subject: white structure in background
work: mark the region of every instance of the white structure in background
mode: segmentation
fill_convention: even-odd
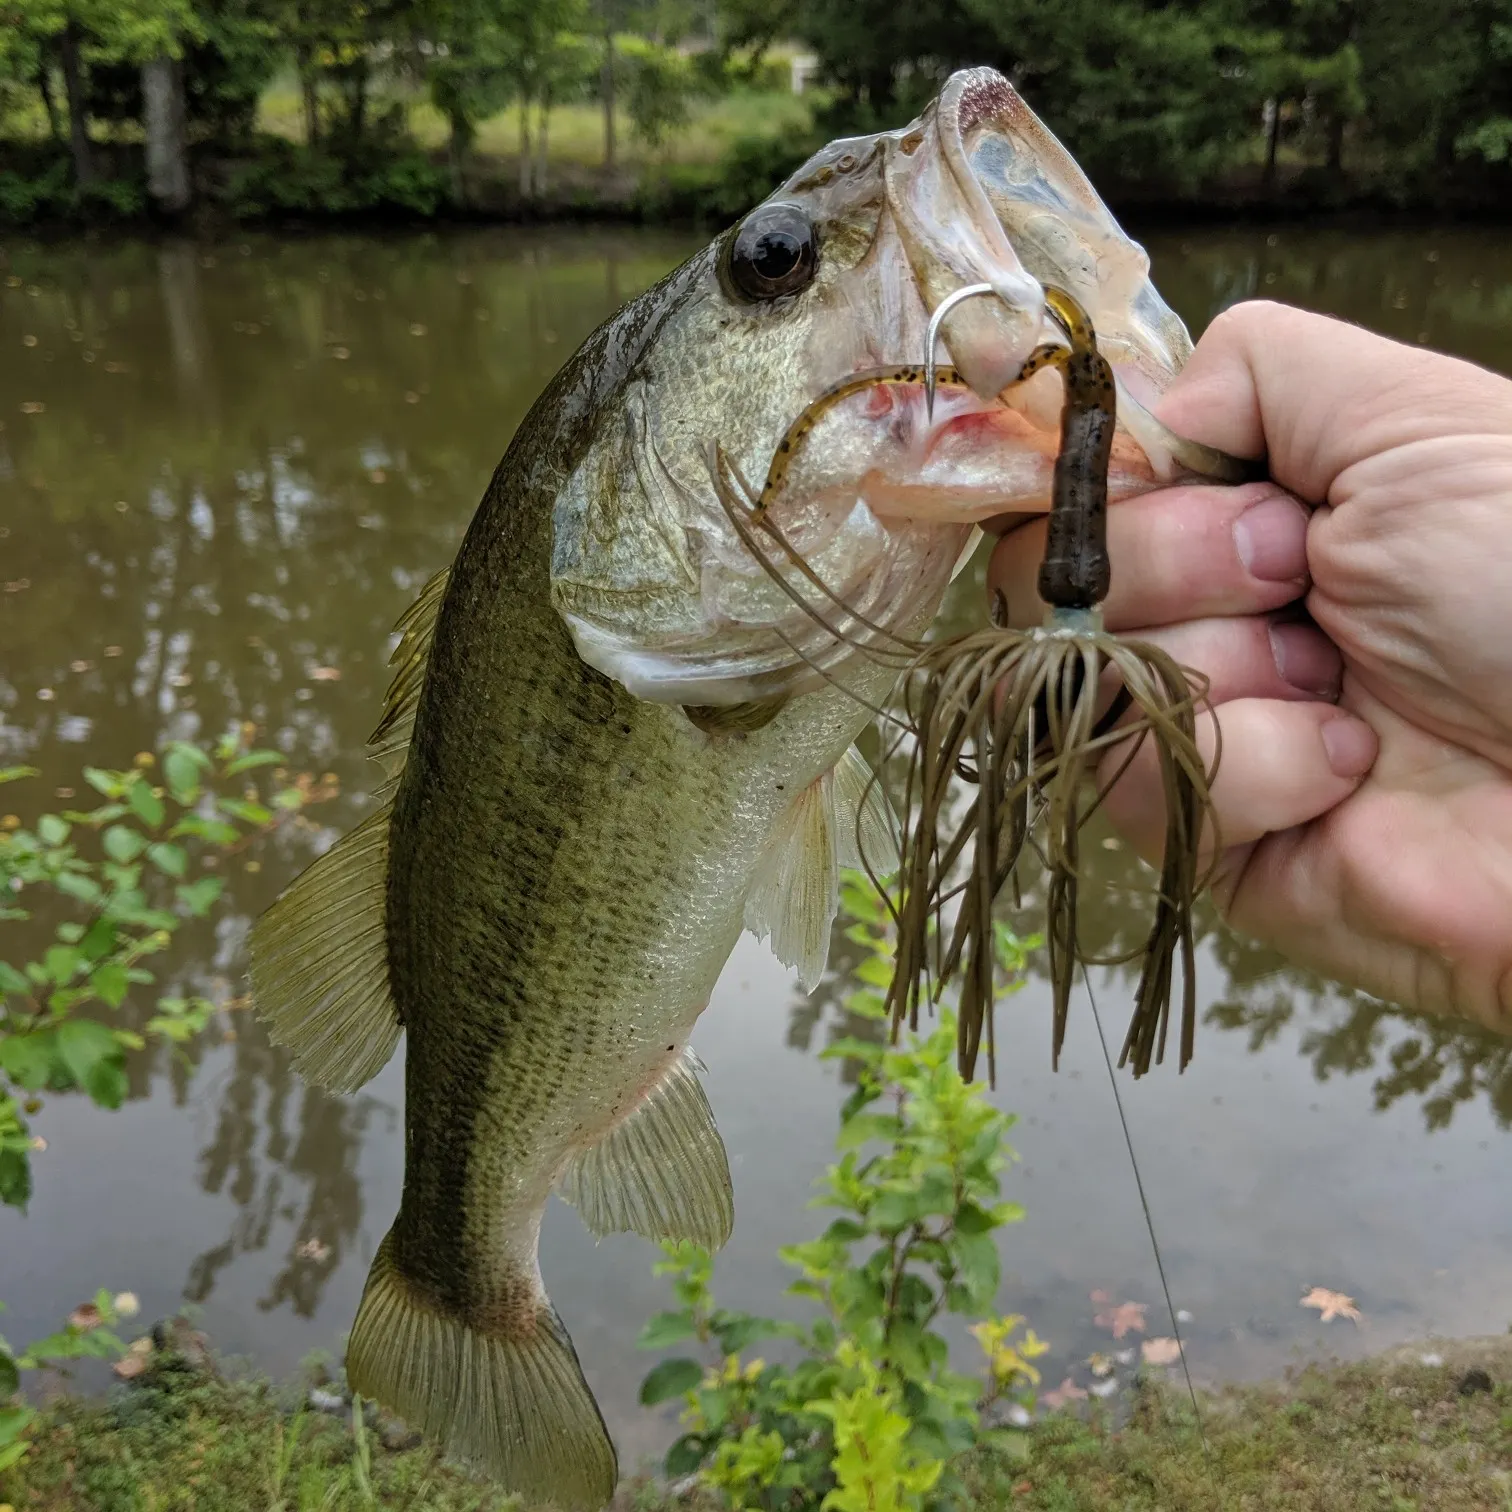
[[[791,89],[794,94],[801,95],[818,73],[819,61],[815,55],[799,53],[792,56],[790,60],[791,78]]]

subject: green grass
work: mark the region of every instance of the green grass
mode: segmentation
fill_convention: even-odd
[[[1169,1387],[1147,1388],[1121,1429],[1065,1415],[1031,1429],[1027,1458],[974,1476],[974,1505],[983,1512],[1391,1512],[1508,1512],[1512,1507],[1512,1338],[1442,1344],[1443,1365],[1423,1366],[1420,1346],[1361,1363],[1307,1370],[1284,1384],[1225,1389],[1204,1397],[1205,1453],[1183,1395]],[[0,1481],[0,1503],[26,1512],[503,1512],[510,1499],[441,1465],[427,1448],[388,1450],[374,1430],[354,1432],[352,1421],[301,1408],[303,1389],[276,1390],[265,1383],[206,1380],[162,1367],[101,1403],[62,1399],[46,1409],[28,1461]],[[623,1486],[617,1505],[627,1512],[672,1512],[667,1495],[643,1477]],[[1484,1370],[1493,1389],[1460,1391],[1470,1370]]]
[[[1283,1384],[1231,1388],[1207,1395],[1202,1405],[1207,1451],[1194,1427],[1190,1401],[1169,1386],[1144,1391],[1128,1424],[1116,1432],[1071,1416],[1053,1419],[1033,1430],[1031,1458],[1009,1472],[981,1480],[979,1504],[1022,1512],[1314,1512],[1508,1512],[1512,1507],[1512,1338],[1439,1345],[1444,1364],[1423,1366],[1421,1346],[1355,1364],[1309,1369]],[[1459,1386],[1471,1369],[1484,1370],[1493,1388],[1462,1393]]]

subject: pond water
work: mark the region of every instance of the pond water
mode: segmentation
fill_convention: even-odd
[[[219,1348],[284,1374],[311,1350],[337,1350],[401,1188],[402,1055],[359,1095],[336,1099],[303,1085],[241,1007],[247,926],[308,858],[360,815],[373,777],[362,752],[383,695],[390,628],[422,582],[451,556],[509,435],[547,379],[592,327],[692,249],[687,237],[605,231],[247,241],[213,246],[82,243],[0,249],[0,765],[24,759],[44,773],[0,802],[29,815],[75,786],[85,764],[120,766],[169,737],[213,733],[247,720],[300,771],[335,774],[341,795],[236,859],[218,922],[182,933],[167,975],[228,1004],[190,1057],[138,1056],[125,1109],[109,1115],[67,1096],[45,1107],[31,1213],[0,1212],[0,1291],[12,1340],[40,1335],[100,1284],[137,1291],[149,1319],[191,1305]],[[1512,1318],[1512,1203],[1507,1202],[1512,1045],[1401,1015],[1285,970],[1277,959],[1212,930],[1201,947],[1202,1026],[1194,1065],[1120,1086],[1195,1374],[1205,1378],[1267,1374],[1301,1354],[1361,1352],[1432,1332],[1501,1332]],[[997,1100],[1020,1115],[1009,1189],[1028,1217],[1005,1233],[1002,1308],[1022,1312],[1052,1344],[1051,1385],[1108,1342],[1088,1293],[1149,1304],[1149,1332],[1169,1333],[1149,1241],[1090,1015],[1077,1006],[1059,1075],[1050,1072],[1048,994],[1037,976],[1002,1014]],[[834,977],[808,999],[762,946],[742,940],[696,1037],[736,1178],[738,1223],[715,1277],[726,1304],[778,1311],[787,1274],[774,1251],[822,1221],[804,1202],[829,1153],[842,1089],[817,1051],[844,1026]],[[1248,229],[1151,236],[1157,283],[1195,330],[1234,299],[1269,293],[1502,367],[1512,366],[1512,256],[1499,236],[1459,230],[1357,234]],[[635,1333],[666,1300],[649,1244],[624,1236],[596,1245],[560,1203],[545,1220],[542,1269],[629,1463],[664,1440],[668,1425],[637,1408]],[[1322,1324],[1298,1299],[1314,1284],[1350,1292],[1365,1321]],[[1101,986],[1104,1016],[1121,1023],[1129,981]],[[1100,860],[1113,877],[1129,858],[1110,848]]]

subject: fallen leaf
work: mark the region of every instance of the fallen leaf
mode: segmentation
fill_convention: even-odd
[[[1148,1305],[1125,1301],[1115,1306],[1104,1306],[1094,1317],[1095,1326],[1111,1329],[1115,1339],[1121,1339],[1131,1331],[1146,1332],[1145,1314]],[[1097,1301],[1098,1297],[1095,1293],[1092,1300]]]
[[[148,1362],[146,1358],[137,1355],[129,1354],[114,1362],[112,1366],[113,1373],[119,1378],[125,1380],[131,1380],[143,1374],[147,1368]]]
[[[105,646],[103,653],[105,657],[120,657],[123,653],[123,648],[120,646]]]
[[[48,1143],[44,1136],[38,1135],[32,1138],[30,1142],[30,1148],[34,1151],[40,1153],[45,1152],[48,1148]]]
[[[38,339],[35,334],[27,333],[22,336],[22,344],[28,348],[35,348],[38,344]]]
[[[1057,1389],[1042,1394],[1039,1399],[1040,1405],[1049,1411],[1058,1411],[1075,1401],[1086,1400],[1089,1392],[1076,1386],[1068,1376]]]
[[[135,1316],[140,1310],[140,1303],[138,1297],[133,1293],[126,1290],[115,1295],[113,1302],[113,1307],[120,1318],[129,1318]]]
[[[38,401],[23,402],[20,406],[20,412],[27,415],[33,415],[40,414],[45,412],[45,403]]]
[[[79,659],[70,662],[70,670],[76,673],[84,673],[93,670],[94,663],[88,660]]]
[[[374,468],[369,475],[370,482],[381,485],[386,481],[386,472],[380,468]]]
[[[295,1253],[298,1258],[310,1260],[321,1264],[330,1254],[330,1247],[317,1238],[310,1238],[299,1244],[296,1248]]]
[[[85,1303],[76,1307],[68,1316],[67,1322],[73,1328],[86,1332],[100,1326],[104,1318],[98,1306],[93,1303]]]
[[[126,363],[119,361],[107,361],[104,365],[104,369],[107,373],[118,374],[124,373],[128,370]]]
[[[349,358],[350,354],[349,349],[344,346],[337,346],[331,351],[331,356],[338,360],[345,360]]]
[[[409,325],[409,331],[412,336],[420,337],[427,334],[427,327],[422,323],[416,322]]]
[[[1165,1366],[1177,1363],[1180,1359],[1182,1351],[1180,1343],[1174,1338],[1166,1337],[1156,1337],[1142,1341],[1141,1351],[1143,1362],[1148,1365]]]
[[[1093,1353],[1086,1361],[1094,1376],[1100,1379],[1112,1375],[1114,1368],[1114,1362],[1112,1358],[1102,1353]]]
[[[1115,1376],[1104,1380],[1096,1382],[1091,1386],[1091,1394],[1097,1398],[1104,1399],[1110,1397],[1118,1391],[1120,1384]]]
[[[317,666],[309,674],[312,681],[321,682],[331,682],[340,680],[342,674],[339,668],[329,666]]]
[[[404,401],[408,404],[418,404],[420,399],[418,392],[412,391],[406,391],[404,395]]]
[[[1111,1301],[1111,1295],[1104,1290],[1098,1289],[1089,1293],[1089,1297],[1092,1302],[1099,1305],[1105,1304]]]
[[[1345,1317],[1358,1324],[1362,1316],[1352,1298],[1340,1292],[1313,1286],[1300,1301],[1299,1305],[1320,1309],[1322,1323],[1337,1317]]]

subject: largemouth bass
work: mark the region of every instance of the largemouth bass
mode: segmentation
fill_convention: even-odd
[[[1114,494],[1136,491],[1200,463],[1139,408],[1185,360],[1187,334],[1150,285],[1145,254],[1124,236],[1075,165],[996,72],[957,73],[923,117],[901,130],[831,143],[728,233],[605,323],[565,366],[513,437],[454,561],[408,611],[375,752],[392,773],[377,811],[307,871],[258,922],[251,944],[255,1004],[306,1078],[339,1091],[360,1087],[407,1036],[405,1176],[400,1210],[376,1257],[349,1340],[349,1382],[530,1501],[595,1509],[614,1491],[616,1455],[536,1263],[542,1212],[554,1190],[576,1205],[589,1228],[722,1245],[734,1221],[730,1174],[688,1039],[738,935],[750,927],[812,987],[824,965],[841,865],[884,861],[891,836],[853,743],[889,692],[895,669],[875,648],[925,631],[980,519],[1047,506],[1060,401],[1053,374],[1000,394],[1049,335],[1041,281],[1054,280],[1090,311],[1127,394],[1132,427],[1114,443]],[[941,330],[958,382],[928,405],[918,382],[877,384],[831,407],[794,457],[768,513],[793,555],[762,562],[739,524],[794,416],[847,374],[921,357],[931,311],[973,283],[993,291],[950,308]]]

